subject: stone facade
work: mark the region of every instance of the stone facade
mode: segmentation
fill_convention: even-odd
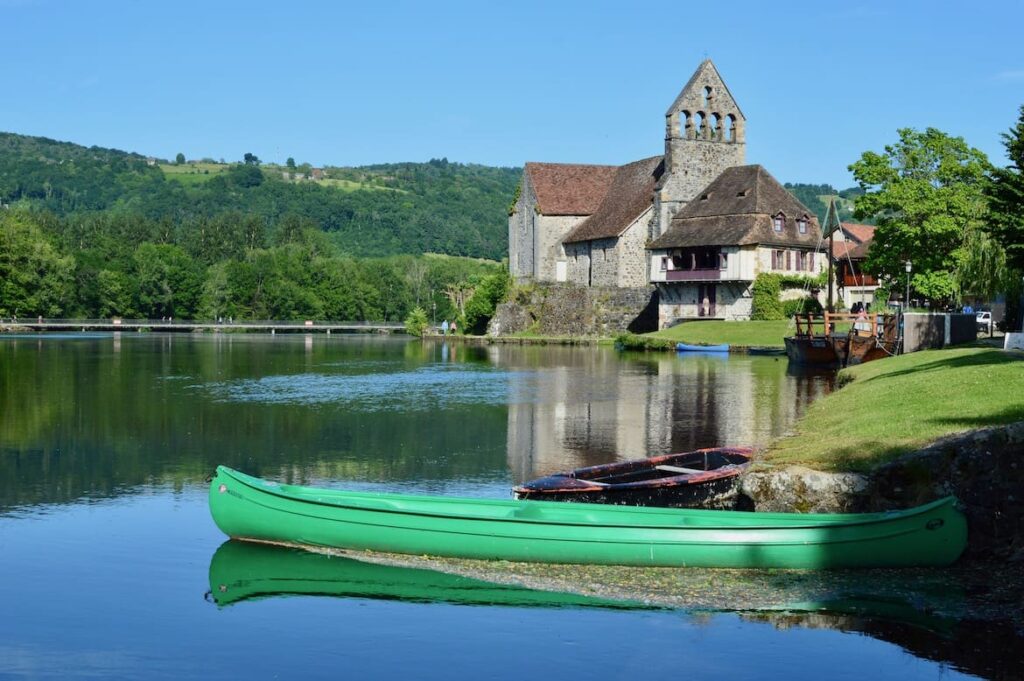
[[[509,263],[510,273],[517,281],[528,280],[552,282],[566,280],[566,258],[562,240],[572,229],[585,219],[588,215],[545,215],[539,212],[537,197],[528,174],[524,173],[519,196],[509,220]]]
[[[621,236],[567,243],[563,244],[566,263],[567,281],[576,285],[587,286],[634,288],[645,287],[649,284],[645,250],[648,225],[652,211],[648,210],[635,220]]]

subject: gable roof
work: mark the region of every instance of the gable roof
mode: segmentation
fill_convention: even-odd
[[[717,80],[717,85],[720,85],[731,100],[741,118],[746,119],[734,97],[715,66],[710,59],[705,59],[698,67],[670,106],[665,115],[667,116],[671,115],[682,107],[683,101],[691,94],[691,90],[696,86],[702,75],[706,74],[713,80]]]
[[[817,217],[788,191],[760,165],[733,166],[724,171],[674,216],[667,231],[649,244],[648,249],[676,248],[680,247],[764,244],[817,248],[821,237]],[[782,212],[787,219],[782,233],[774,231],[772,218]],[[799,234],[796,221],[805,216],[809,223],[805,234]]]
[[[663,156],[655,156],[624,165],[618,168],[601,203],[595,212],[576,227],[563,240],[563,244],[619,236],[641,215],[651,207],[656,183],[661,176],[664,168]]]
[[[605,195],[619,167],[612,166],[577,164],[539,163],[531,162],[525,164],[525,170],[536,196],[540,213],[547,215],[591,215],[596,211]]]
[[[872,225],[858,224],[856,223],[842,222],[841,227],[846,236],[857,243],[863,243],[871,241],[874,237],[876,227]]]
[[[856,260],[866,258],[874,237],[875,226],[852,223],[841,223],[842,229],[848,240],[834,242],[832,251],[834,259],[846,259]]]

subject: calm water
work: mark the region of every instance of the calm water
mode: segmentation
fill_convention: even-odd
[[[786,361],[768,357],[621,355],[610,349],[450,346],[384,338],[307,336],[189,336],[127,334],[0,337],[0,678],[520,678],[557,672],[559,678],[960,678],[963,672],[905,639],[845,618],[688,613],[626,609],[591,599],[561,597],[404,568],[386,568],[277,549],[255,553],[225,542],[207,513],[205,479],[219,462],[273,479],[367,489],[506,497],[512,484],[556,470],[711,445],[759,443],[786,430],[810,402],[828,390],[828,376],[788,374]]]

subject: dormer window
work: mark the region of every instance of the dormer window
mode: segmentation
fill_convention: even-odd
[[[785,225],[785,215],[781,212],[773,218],[773,225],[774,231],[779,233],[783,232]]]
[[[701,201],[705,201],[709,199],[710,195],[710,193],[705,193],[701,195],[700,199]]]
[[[738,191],[736,196],[742,198],[742,197],[746,197],[748,195],[749,191],[748,189],[744,189],[740,191]]]
[[[806,215],[801,218],[797,220],[798,233],[803,234],[807,234],[807,227],[808,221]]]

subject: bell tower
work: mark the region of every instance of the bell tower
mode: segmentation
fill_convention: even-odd
[[[665,160],[665,171],[655,190],[655,214],[651,224],[650,238],[656,238],[666,231],[673,215],[691,200],[726,168],[745,164],[745,118],[710,58],[702,62],[666,113]]]

